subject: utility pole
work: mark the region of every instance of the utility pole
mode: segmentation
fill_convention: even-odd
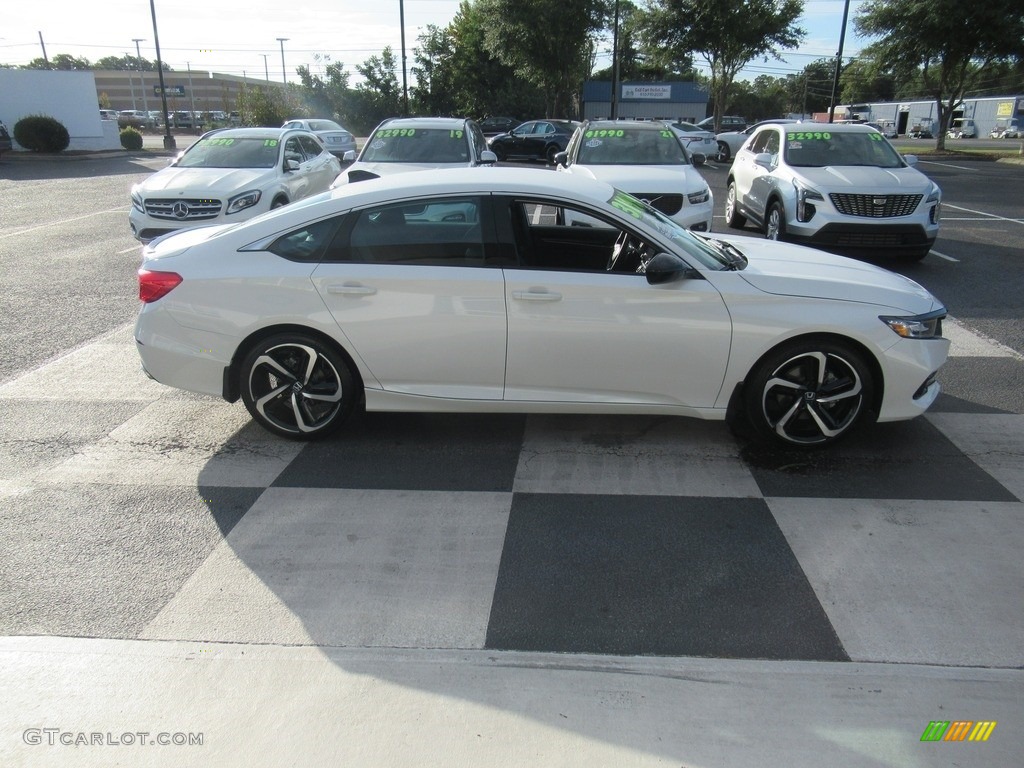
[[[839,82],[843,49],[849,9],[850,0],[845,0],[841,31],[838,51],[836,61],[829,113],[829,124],[833,123]]]
[[[50,63],[49,63],[45,47],[45,45],[41,31],[38,32],[38,33],[44,61],[48,70],[50,67]]]
[[[137,110],[136,94],[134,88],[134,79],[132,75],[132,71],[130,67],[128,70],[129,81],[131,93],[132,105],[132,109],[133,111]],[[130,54],[126,52],[124,54],[126,61],[130,58]]]
[[[401,49],[403,84],[403,116],[407,117],[409,113],[408,102],[408,97],[406,55],[405,30],[404,17],[404,0],[399,0],[400,14],[401,45]]]
[[[163,139],[164,150],[171,150],[176,149],[176,144],[174,138],[171,134],[171,130],[167,104],[166,91],[163,75],[162,62],[160,51],[154,0],[150,0],[151,14],[153,23],[155,47],[156,51],[157,59],[156,63],[161,95],[165,128],[165,135]]]
[[[146,85],[144,75],[144,71],[141,65],[141,54],[140,52],[139,43],[146,39],[132,39],[136,46],[137,54],[137,64],[140,75],[140,81],[142,85],[143,108],[147,116],[147,121],[149,116],[148,103],[148,98],[146,92]]]
[[[614,120],[618,118],[618,103],[617,92],[619,87],[620,75],[620,63],[618,39],[619,27],[619,0],[615,0],[613,35],[613,58],[612,67],[613,73],[612,82],[611,105],[611,112],[610,117]]]
[[[288,38],[277,38],[280,44],[281,53],[282,69],[282,73],[283,83],[286,85],[287,81],[284,50],[283,43],[289,40]]]
[[[269,73],[268,62],[269,54],[259,54],[264,58],[265,70],[265,78],[268,83],[269,81]]]

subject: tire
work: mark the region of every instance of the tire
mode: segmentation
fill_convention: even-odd
[[[295,440],[311,440],[325,437],[337,429],[351,413],[359,398],[359,386],[348,360],[333,347],[311,336],[299,333],[286,333],[269,337],[255,344],[245,357],[239,369],[239,389],[246,407],[255,421],[274,434]]]
[[[826,340],[807,339],[782,345],[767,356],[753,369],[744,386],[744,405],[747,417],[757,433],[767,439],[797,447],[821,447],[830,445],[844,437],[866,418],[873,401],[874,379],[861,354],[845,343]]]
[[[786,227],[784,210],[780,202],[774,200],[769,206],[767,214],[765,218],[764,233],[767,239],[781,242],[786,240]]]
[[[278,198],[275,198],[271,205],[271,210],[279,208],[284,206],[288,204],[288,200],[279,196]]]
[[[715,157],[716,161],[724,163],[729,161],[731,156],[731,151],[729,145],[724,142],[718,141],[718,151]]]
[[[736,197],[735,181],[730,181],[728,185],[727,192],[725,210],[725,219],[728,227],[738,229],[742,229],[746,222],[746,217],[739,213]]]
[[[503,149],[499,147],[493,147],[491,148],[499,162],[503,162],[507,159],[507,155]]]
[[[545,158],[548,165],[555,165],[555,156],[560,150],[557,145],[552,145],[547,147],[545,151]]]

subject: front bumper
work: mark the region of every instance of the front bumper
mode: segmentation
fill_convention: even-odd
[[[848,255],[852,254],[867,255],[882,253],[899,254],[913,254],[931,248],[937,237],[939,227],[916,224],[860,224],[841,222],[834,222],[813,230],[804,229],[800,224],[787,225],[787,238],[800,244]]]

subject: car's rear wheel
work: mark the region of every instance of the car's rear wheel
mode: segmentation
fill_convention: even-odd
[[[551,145],[546,148],[545,153],[545,157],[547,164],[551,165],[555,165],[555,157],[560,150],[557,145]]]
[[[736,193],[735,182],[730,181],[728,186],[726,199],[725,212],[725,217],[727,226],[738,229],[742,229],[746,222],[746,217],[739,213],[736,197]]]
[[[499,146],[492,146],[491,149],[494,153],[498,161],[501,162],[505,161],[507,159],[506,152]]]
[[[313,337],[298,332],[271,336],[254,345],[242,362],[239,372],[242,398],[252,417],[265,428],[278,435],[294,439],[307,440],[321,438],[336,430],[352,411],[359,397],[359,388],[349,363],[335,348]]]
[[[829,445],[848,434],[868,413],[873,398],[874,382],[870,369],[860,354],[846,343],[811,339],[783,345],[765,358],[751,373],[744,386],[744,397],[747,417],[757,432],[765,437],[791,445],[809,447]]]
[[[770,240],[783,241],[786,239],[786,233],[785,214],[782,205],[778,201],[774,201],[770,204],[765,221],[765,237]]]
[[[729,145],[724,142],[720,141],[717,143],[718,149],[715,158],[717,162],[728,162],[731,156],[731,151]]]

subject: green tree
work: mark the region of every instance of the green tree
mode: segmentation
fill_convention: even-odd
[[[127,54],[120,56],[110,56],[104,57],[96,61],[90,68],[98,70],[129,71],[157,71],[157,64],[155,60],[151,61],[144,57],[140,58]],[[173,71],[165,62],[162,69],[165,71]]]
[[[939,122],[936,147],[940,150],[945,148],[945,137],[953,111],[961,104],[968,90],[975,88],[991,64],[998,62],[1019,62],[1024,56],[1024,8],[1018,0],[989,0],[983,3],[964,3],[957,0],[868,0],[860,8],[854,22],[859,35],[880,38],[863,50],[862,55],[873,60],[878,70],[899,77],[918,77],[923,91],[935,100]]]
[[[300,91],[301,98],[310,114],[333,117],[347,127],[362,126],[362,122],[353,112],[354,107],[351,90],[349,86],[350,75],[342,62],[332,62],[330,56],[325,54],[315,54],[313,58],[317,64],[319,71],[315,73],[306,65],[301,65],[297,69],[301,84]]]
[[[251,86],[243,85],[236,99],[236,108],[240,114],[242,124],[248,126],[262,126],[271,127],[280,126],[300,108],[296,99],[291,98],[287,90],[276,86]]]
[[[455,53],[452,36],[450,28],[440,28],[435,25],[428,25],[418,38],[419,45],[414,51],[412,73],[414,84],[411,89],[412,112],[416,114],[437,116],[454,115],[458,112],[457,97],[453,82],[454,70],[452,63]]]
[[[729,2],[709,2],[705,0],[652,0],[642,13],[641,28],[647,50],[660,51],[660,56],[675,59],[692,53],[703,59],[710,67],[710,88],[716,127],[730,105],[731,93],[736,76],[745,65],[757,57],[779,56],[778,51],[795,47],[805,37],[805,31],[795,24],[803,10],[803,0],[733,0]]]
[[[549,117],[566,117],[575,113],[575,100],[583,80],[592,69],[591,62],[594,50],[594,36],[605,27],[608,9],[605,0],[477,0],[476,5],[483,23],[485,48],[496,58],[539,89],[545,98],[545,115]]]
[[[876,61],[870,58],[858,58],[845,65],[842,70],[840,79],[841,89],[840,101],[845,104],[852,104],[895,100],[897,91],[897,81],[893,75],[880,69]]]
[[[94,68],[86,58],[75,57],[68,54],[61,53],[54,56],[48,62],[41,57],[34,59],[27,64],[22,66],[23,69],[42,69],[65,70],[88,70]]]
[[[676,81],[680,80],[695,81],[698,75],[693,69],[691,56],[685,54],[676,60],[661,55],[663,51],[656,49],[652,50],[644,46],[641,24],[643,17],[635,5],[627,1],[620,3],[619,12],[620,16],[618,42],[619,54],[619,81]],[[613,77],[614,59],[610,67],[592,72],[591,79],[611,81]],[[609,38],[608,43],[610,51],[614,40]]]
[[[364,78],[363,82],[358,83],[353,95],[357,113],[366,128],[372,128],[385,118],[402,114],[403,110],[403,95],[396,73],[398,66],[393,50],[389,45],[382,52],[380,56],[372,56],[362,64],[356,66],[357,72]]]

